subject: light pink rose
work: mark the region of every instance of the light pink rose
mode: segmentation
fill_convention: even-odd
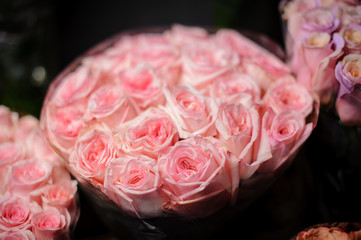
[[[282,18],[286,20],[289,20],[296,17],[295,15],[300,15],[313,9],[319,8],[321,5],[321,1],[317,0],[293,0],[291,1],[282,1],[281,4],[281,8]]]
[[[191,138],[177,142],[168,153],[159,156],[158,163],[161,176],[164,184],[163,188],[165,193],[169,196],[170,200],[165,203],[163,207],[165,211],[174,212],[180,215],[192,218],[199,218],[209,216],[231,202],[235,191],[238,187],[239,179],[239,168],[237,162],[232,162],[226,149],[219,140],[212,138],[206,138],[198,137]]]
[[[278,78],[290,72],[288,66],[274,55],[267,50],[261,47],[257,44],[236,31],[229,29],[222,29],[217,32],[215,37],[217,42],[220,46],[226,46],[230,48],[230,51],[236,51],[241,59],[241,65],[243,61],[254,63],[259,66],[274,78]],[[262,79],[257,79],[260,81]]]
[[[103,183],[104,177],[104,170],[112,160],[116,158],[118,152],[111,130],[104,125],[97,125],[88,131],[77,140],[75,147],[69,159],[70,163],[70,167],[76,172],[85,178],[90,178]]]
[[[170,31],[165,33],[166,36],[172,44],[174,44],[178,46],[182,46],[196,41],[203,41],[209,38],[209,34],[208,33],[205,29],[198,27],[185,26],[183,25],[176,24],[172,26]]]
[[[234,70],[225,73],[216,78],[211,86],[210,93],[210,97],[216,98],[227,99],[239,94],[247,94],[251,96],[253,102],[259,102],[261,98],[261,91],[260,87],[255,79],[248,75]]]
[[[234,67],[239,63],[239,59],[236,53],[226,48],[222,45],[218,44],[214,41],[210,40],[206,40],[204,41],[197,41],[190,43],[186,45],[182,48],[182,55],[183,73],[181,77],[181,83],[190,85],[196,87],[201,87],[208,84],[214,78]]]
[[[14,123],[15,125],[18,119],[18,114],[9,110],[7,107],[0,105],[0,142],[11,140],[13,133]]]
[[[0,233],[6,231],[18,231],[24,229],[24,230],[30,227],[30,223],[32,216],[31,206],[30,208],[28,201],[20,197],[16,196],[11,196],[8,192],[7,194],[0,196]]]
[[[29,230],[19,230],[21,231],[16,231],[6,232],[0,233],[0,240],[36,240],[35,237],[35,235]]]
[[[46,162],[34,159],[27,159],[18,162],[11,167],[10,172],[8,178],[8,182],[6,186],[6,190],[12,193],[16,193],[20,195],[25,196],[33,190],[42,186],[46,184],[48,180],[51,173],[51,167]]]
[[[189,86],[181,85],[177,85],[170,92],[167,90],[163,90],[167,101],[166,106],[166,110],[173,120],[178,130],[180,138],[186,138],[198,135],[207,136],[214,136],[216,132],[214,124],[218,114],[218,107],[214,99],[205,97]]]
[[[138,155],[137,157],[127,158],[120,158],[115,160],[108,166],[104,183],[105,192],[107,196],[124,210],[130,214],[140,218],[156,216],[160,215],[162,211],[162,204],[164,200],[164,196],[160,190],[161,184],[157,166],[155,160],[143,155]]]
[[[172,146],[179,138],[177,130],[175,125],[167,113],[159,109],[154,108],[150,108],[134,119],[122,125],[117,131],[118,132],[117,137],[119,138],[120,142],[119,148],[126,153],[135,156],[141,154],[143,154],[156,159],[160,151],[169,146]]]
[[[66,231],[68,230],[70,220],[70,216],[67,210],[65,209],[61,212],[55,208],[48,208],[44,210],[34,214],[31,220],[33,227],[33,232],[35,233],[36,239],[40,240],[53,239],[54,237],[62,235]]]
[[[53,146],[57,148],[62,154],[67,153],[69,149],[73,146],[78,136],[79,132],[85,125],[84,118],[85,106],[81,105],[73,105],[62,107],[57,107],[54,103],[50,102],[46,107],[45,128],[46,133],[48,138]]]
[[[133,118],[136,114],[134,108],[125,93],[118,86],[110,85],[106,85],[99,88],[93,92],[90,96],[88,100],[88,105],[85,117],[87,120],[96,119],[99,121],[106,123],[110,127],[116,127],[121,123],[128,120]]]
[[[342,240],[346,240],[350,239],[347,233],[342,231],[341,229],[335,228],[320,227],[316,228],[312,228],[306,231],[303,231],[298,234],[296,240],[311,240],[315,239],[330,240],[335,240],[333,239]]]
[[[74,180],[64,179],[54,183],[48,184],[30,193],[32,199],[36,199],[37,202],[41,202],[43,207],[46,206],[51,206],[60,209],[65,207],[66,208],[70,206],[74,198],[77,191],[77,182]]]
[[[14,130],[14,134],[13,132],[14,137],[14,141],[23,141],[28,138],[28,137],[34,130],[39,128],[39,120],[34,117],[30,115],[27,115],[20,118],[19,119]]]
[[[216,121],[216,127],[218,132],[217,137],[225,143],[226,143],[230,152],[240,159],[245,163],[250,164],[257,154],[258,149],[257,147],[259,138],[260,130],[260,124],[261,126],[260,117],[258,111],[253,107],[249,109],[240,103],[237,104],[231,103],[221,105],[218,118]]]
[[[308,90],[304,87],[296,83],[292,77],[288,78],[285,78],[273,84],[267,91],[264,97],[265,105],[270,108],[278,114],[286,110],[295,110],[301,113],[305,118],[312,112],[314,100],[312,96]]]
[[[5,143],[0,143],[0,168],[5,168],[3,167],[9,166],[14,163],[20,160],[24,159],[25,155],[25,149],[23,146],[23,145],[12,142],[3,142]]]
[[[153,68],[143,64],[135,66],[137,67],[127,69],[119,73],[118,77],[118,81],[120,85],[124,91],[140,109],[144,109],[150,106],[155,106],[164,102],[164,98],[162,90],[163,86],[163,82],[159,78]]]
[[[84,98],[89,95],[89,94],[93,89],[97,83],[98,79],[98,74],[91,71],[88,66],[82,65],[76,69],[76,71],[70,73],[62,80],[60,84],[56,89],[53,95],[51,100],[58,106],[62,106],[70,104],[76,101]]]
[[[314,127],[312,122],[307,124],[305,122],[305,116],[297,110],[286,110],[276,114],[271,111],[265,113],[262,120],[262,129],[265,129],[262,133],[261,140],[262,144],[269,143],[272,157],[263,163],[258,170],[263,171],[275,171],[285,162],[292,159],[300,147],[310,135]]]
[[[343,25],[352,24],[361,24],[361,7],[359,4],[354,6],[346,5],[341,6],[341,22]]]

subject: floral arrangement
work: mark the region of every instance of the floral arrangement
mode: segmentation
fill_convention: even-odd
[[[75,225],[78,219],[78,210],[76,201],[77,183],[75,180],[71,180],[70,174],[63,165],[62,161],[49,145],[39,126],[38,120],[30,115],[23,116],[19,118],[17,113],[10,111],[6,106],[0,106],[0,239],[51,239],[60,237],[65,240],[69,235],[69,227]]]
[[[286,64],[270,52],[234,30],[221,29],[212,34],[201,28],[176,25],[169,29],[156,33],[121,34],[97,46],[78,59],[56,78],[49,90],[42,109],[41,125],[51,145],[62,157],[73,175],[83,184],[88,184],[112,201],[123,211],[131,216],[144,219],[172,214],[189,218],[206,218],[227,205],[235,203],[242,192],[240,182],[266,173],[271,174],[290,162],[302,144],[310,135],[316,124],[318,112],[317,100],[306,88],[297,83]]]
[[[310,0],[295,0],[291,1],[282,1],[281,6],[282,17],[285,22],[286,42],[286,49],[289,56],[289,64],[292,70],[297,76],[297,81],[304,86],[317,93],[320,97],[321,103],[334,105],[341,121],[345,124],[353,126],[361,124],[361,94],[360,90],[361,76],[361,8],[360,1],[354,1],[350,0],[340,1],[332,0],[328,1]]]

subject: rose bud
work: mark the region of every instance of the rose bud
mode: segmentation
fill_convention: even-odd
[[[118,132],[117,136],[120,142],[119,148],[127,154],[134,156],[141,154],[143,154],[156,159],[160,151],[169,146],[172,146],[179,138],[176,127],[167,113],[159,109],[154,108],[150,108],[134,119],[120,126],[117,131]]]
[[[18,231],[24,229],[30,228],[30,221],[32,217],[32,212],[28,202],[24,199],[18,196],[11,196],[8,192],[4,195],[0,196],[0,232],[7,231]]]
[[[295,110],[301,113],[305,118],[312,112],[314,99],[308,90],[304,87],[296,83],[292,77],[280,80],[272,85],[267,91],[264,97],[265,105],[271,108],[277,114],[282,112],[286,110]]]
[[[0,143],[3,142],[11,140],[13,133],[13,129],[18,120],[18,114],[9,110],[7,107],[0,105]]]
[[[32,219],[33,231],[35,234],[36,239],[40,240],[53,239],[57,236],[64,234],[68,229],[70,221],[70,216],[67,210],[65,208],[61,213],[58,209],[49,207],[49,208],[34,214]]]
[[[235,52],[225,48],[214,41],[210,40],[206,40],[204,41],[197,41],[186,45],[182,48],[182,52],[183,74],[181,78],[181,84],[187,84],[193,86],[197,88],[208,85],[214,78],[238,65],[239,59]]]
[[[142,110],[150,106],[155,106],[164,102],[164,98],[162,90],[163,82],[159,78],[153,68],[146,65],[141,64],[134,67],[136,68],[127,69],[119,73],[118,77],[118,81],[120,85],[124,91],[132,100],[136,106]]]
[[[0,240],[34,240],[36,239],[34,233],[29,230],[22,230],[18,231],[13,231],[0,233]]]
[[[180,215],[192,218],[200,218],[208,216],[217,211],[233,200],[235,189],[238,189],[239,177],[239,167],[237,162],[232,162],[226,149],[219,140],[212,138],[205,138],[197,136],[198,137],[191,138],[177,142],[168,152],[159,156],[158,161],[159,168],[162,180],[164,184],[163,187],[164,192],[169,196],[170,200],[165,203],[163,207],[165,211],[174,212]]]
[[[178,130],[180,138],[186,138],[198,135],[207,136],[213,136],[217,133],[214,124],[218,114],[218,107],[214,99],[205,97],[189,86],[178,85],[173,88],[171,92],[164,90],[164,93],[167,101],[166,106],[166,110],[174,122]]]
[[[361,97],[361,91],[360,87],[361,79],[361,54],[349,54],[342,59],[336,66],[335,70],[335,74],[336,78],[340,84],[338,95],[336,101],[336,109],[340,118],[343,123],[350,125],[356,125],[360,124],[361,120],[361,109],[360,105]]]
[[[104,171],[110,162],[117,157],[117,153],[118,151],[111,130],[105,125],[96,125],[88,131],[78,139],[75,145],[74,151],[70,154],[70,166],[75,172],[79,173],[82,177],[87,178],[93,179],[101,183],[103,182],[104,176]]]
[[[139,155],[136,157],[115,159],[108,167],[106,171],[106,175],[104,185],[106,195],[128,213],[139,218],[145,217],[158,216],[162,213],[162,205],[164,198],[160,190],[161,184],[157,166],[154,159],[148,157],[143,155]]]
[[[349,24],[344,26],[343,26],[341,30],[340,31],[341,36],[344,38],[345,44],[345,55],[352,53],[360,53],[361,49],[361,25],[357,24]]]
[[[25,196],[33,190],[40,187],[48,182],[49,177],[51,173],[51,167],[46,162],[33,159],[28,159],[17,162],[13,165],[10,170],[8,182],[5,189],[11,193],[16,193],[20,195]]]
[[[85,115],[85,119],[89,120],[94,119],[105,123],[112,128],[117,126],[123,122],[133,118],[136,114],[134,108],[125,93],[119,87],[111,85],[106,85],[99,88],[92,93],[89,97],[88,102],[87,110]]]

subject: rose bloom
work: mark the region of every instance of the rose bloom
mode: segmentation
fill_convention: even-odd
[[[117,86],[110,85],[106,85],[99,88],[93,92],[90,96],[88,100],[88,104],[85,118],[88,120],[95,119],[102,122],[106,123],[110,127],[115,127],[123,122],[133,118],[136,114],[134,108],[125,93]]]
[[[343,58],[343,60],[338,63],[335,69],[336,78],[340,84],[338,95],[336,101],[336,109],[340,118],[343,123],[350,125],[356,125],[360,124],[361,120],[361,110],[360,106],[361,98],[361,91],[360,87],[361,79],[361,54],[349,54]]]
[[[190,43],[186,45],[182,48],[182,55],[183,73],[181,79],[181,83],[190,85],[199,88],[203,86],[208,85],[210,81],[214,78],[234,67],[239,63],[239,59],[237,54],[235,52],[223,47],[222,45],[216,44],[216,42],[211,40],[206,40],[204,41],[197,41]]]
[[[12,137],[13,132],[12,131],[15,123],[17,122],[18,118],[18,114],[9,110],[7,107],[0,105],[0,143],[6,141],[10,140]]]
[[[138,155],[137,157],[123,158],[116,159],[108,166],[104,183],[105,192],[108,197],[128,213],[132,215],[140,218],[156,216],[160,215],[162,211],[162,205],[164,198],[160,190],[161,184],[157,166],[155,160],[143,155]]]
[[[305,124],[305,116],[297,110],[285,110],[275,115],[271,110],[265,113],[262,120],[262,129],[265,129],[262,133],[261,140],[262,144],[269,144],[272,157],[260,165],[260,171],[276,171],[285,161],[292,160],[296,152],[310,135],[313,128],[313,122]]]
[[[216,98],[227,99],[239,94],[247,94],[251,96],[253,102],[259,102],[261,97],[261,90],[256,80],[250,76],[246,74],[242,73],[238,71],[231,70],[231,71],[225,73],[216,78],[213,83],[210,87],[210,97]]]
[[[4,195],[0,196],[0,233],[4,231],[18,231],[24,229],[30,228],[30,221],[32,217],[32,212],[29,204],[27,200],[26,200],[21,197],[15,196],[11,196],[8,192]]]
[[[12,193],[16,193],[20,195],[25,196],[33,190],[40,187],[45,184],[46,184],[48,180],[51,173],[51,166],[48,164],[46,162],[34,159],[26,159],[16,163],[11,167],[6,188],[6,190]]]
[[[46,107],[45,125],[44,127],[48,138],[53,146],[55,147],[63,153],[67,153],[69,149],[73,146],[75,142],[78,137],[79,132],[85,125],[84,118],[85,106],[81,105],[71,105],[63,107],[57,107],[54,103],[50,102]]]
[[[308,90],[304,87],[294,81],[293,78],[286,78],[280,80],[272,85],[267,91],[264,97],[264,101],[266,106],[270,107],[277,114],[286,110],[294,110],[299,111],[305,118],[312,112],[314,99]]]
[[[255,155],[258,150],[255,145],[259,135],[260,131],[260,119],[258,111],[254,108],[249,109],[240,103],[236,104],[230,103],[232,104],[222,104],[219,113],[219,115],[216,121],[216,126],[218,133],[217,137],[228,145],[228,150],[237,157],[241,159],[246,163],[250,164]]]
[[[35,234],[36,239],[41,240],[51,239],[62,234],[68,230],[70,220],[70,216],[67,210],[65,209],[61,212],[55,208],[47,208],[42,211],[35,213],[31,220],[33,227],[33,231]]]
[[[25,152],[26,154],[24,147],[20,144],[19,144],[12,142],[3,142],[5,143],[0,143],[0,168],[5,168],[3,167],[9,166],[15,162],[16,162],[23,159],[25,156]]]
[[[140,64],[133,68],[127,69],[119,73],[118,77],[118,81],[120,85],[124,91],[140,109],[144,109],[150,106],[153,106],[164,103],[164,98],[162,90],[163,84],[162,80],[159,78],[153,68],[143,64]]]
[[[0,233],[0,240],[35,240],[35,235],[29,230],[19,230],[21,231],[16,231],[6,232]]]
[[[208,33],[205,29],[198,27],[185,26],[177,24],[174,24],[171,28],[171,30],[165,33],[166,38],[173,44],[180,47],[193,42],[206,40],[210,37]]]
[[[302,63],[298,64],[294,70],[297,72],[297,82],[309,89],[315,91],[320,97],[321,103],[328,103],[332,97],[334,89],[336,88],[335,84],[336,80],[334,76],[334,69],[338,60],[343,54],[344,41],[340,35],[336,33],[332,35],[332,40],[330,34],[323,32],[313,32],[304,40],[299,52],[299,57],[302,58]]]
[[[173,122],[166,112],[155,108],[150,108],[131,121],[128,122],[119,127],[117,137],[119,138],[120,142],[119,148],[126,153],[132,155],[136,155],[143,154],[156,159],[160,151],[169,146],[172,146],[179,138],[177,130]]]
[[[180,215],[192,218],[200,218],[209,216],[223,207],[235,197],[234,192],[238,189],[239,177],[239,168],[237,162],[232,162],[226,149],[219,140],[212,138],[205,138],[199,136],[177,142],[168,152],[159,156],[158,162],[161,178],[164,184],[163,189],[165,193],[169,196],[170,200],[165,203],[163,207],[165,211],[174,212]]]
[[[336,228],[318,227],[320,228],[312,228],[306,231],[303,231],[298,234],[296,240],[311,240],[315,239],[330,240],[335,240],[333,239],[342,240],[348,240],[348,234],[340,229]]]
[[[345,42],[345,53],[346,55],[352,53],[360,53],[361,49],[361,25],[359,24],[350,24],[343,26],[341,30],[340,31],[341,36],[344,38]]]
[[[167,90],[163,90],[167,101],[166,106],[166,110],[173,120],[178,130],[180,138],[186,138],[198,135],[207,136],[214,136],[216,133],[214,124],[218,114],[218,107],[214,99],[205,97],[189,86],[181,85],[177,85],[170,92]]]
[[[75,70],[75,71],[70,73],[62,79],[61,83],[57,87],[51,99],[57,106],[62,106],[67,105],[81,99],[85,98],[92,91],[96,84],[98,80],[98,75],[92,72],[87,65],[82,65]]]
[[[14,141],[23,141],[28,138],[29,135],[31,135],[33,131],[39,128],[39,120],[34,117],[30,115],[25,115],[27,116],[20,117],[18,121],[17,122],[16,127],[13,134]]]
[[[361,7],[359,4],[354,6],[345,5],[341,6],[341,22],[343,25],[352,24],[352,23],[357,24],[361,24]]]
[[[89,178],[93,179],[100,182],[103,182],[104,176],[104,171],[107,166],[117,155],[117,148],[113,138],[111,130],[106,127],[106,125],[96,125],[79,138],[76,143],[74,150],[71,154],[70,159],[70,166],[75,172],[79,173],[82,177]]]

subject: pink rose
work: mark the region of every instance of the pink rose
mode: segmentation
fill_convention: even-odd
[[[299,111],[305,118],[312,112],[314,99],[308,90],[304,87],[296,83],[292,77],[280,80],[273,84],[267,91],[264,97],[265,105],[271,108],[277,114],[282,112],[286,110],[294,110]]]
[[[110,127],[116,127],[121,123],[128,120],[133,118],[136,114],[134,108],[125,93],[119,87],[111,85],[106,85],[99,88],[93,92],[90,96],[88,100],[88,105],[86,114],[85,118],[90,120],[94,118],[100,121],[106,123]]]
[[[361,50],[361,24],[350,24],[343,26],[341,30],[340,31],[340,35],[342,36],[345,41],[345,55],[352,53],[359,53]]]
[[[346,5],[341,6],[341,22],[343,25],[352,24],[361,24],[361,7],[359,4],[354,6]]]
[[[0,142],[2,142],[10,140],[12,137],[13,132],[12,131],[14,126],[18,119],[18,114],[14,112],[11,112],[7,107],[0,105]]]
[[[186,138],[198,135],[207,136],[214,136],[216,132],[214,124],[218,114],[218,107],[214,99],[205,97],[190,87],[181,85],[177,85],[170,92],[167,90],[163,90],[167,101],[166,108],[178,129],[180,138]]]
[[[108,166],[104,183],[105,192],[108,197],[131,215],[136,216],[140,218],[144,217],[159,216],[162,211],[163,196],[160,190],[161,184],[157,166],[154,159],[148,157],[143,155],[138,155],[137,157],[131,158],[120,158],[115,160]]]
[[[13,132],[14,137],[14,141],[23,141],[28,138],[28,137],[34,130],[39,128],[39,120],[34,117],[30,115],[27,115],[20,118],[19,119],[14,130],[14,134]]]
[[[6,190],[12,193],[16,193],[20,195],[25,196],[33,190],[40,187],[45,184],[46,184],[48,180],[51,173],[51,167],[45,162],[33,159],[27,159],[18,162],[12,166],[10,170],[8,182],[6,188]]]
[[[41,240],[52,239],[57,236],[62,235],[66,231],[67,231],[69,226],[70,218],[68,211],[65,209],[61,212],[55,208],[48,208],[35,214],[32,218],[33,230],[34,234],[35,232],[36,239]]]
[[[23,159],[25,156],[25,148],[20,144],[19,144],[12,142],[3,142],[5,143],[0,143],[0,168],[5,168],[3,167],[9,166],[14,163],[18,161]]]
[[[361,109],[360,105],[361,99],[361,54],[349,54],[343,58],[343,60],[338,63],[335,69],[335,75],[337,80],[340,84],[338,95],[336,101],[336,109],[340,118],[343,123],[350,125],[356,125],[360,124],[361,120]]]
[[[211,86],[210,92],[210,96],[216,98],[228,99],[236,95],[241,94],[247,94],[251,96],[253,102],[259,102],[261,97],[261,90],[256,80],[250,76],[246,74],[236,71],[232,70],[225,73],[216,78]]]
[[[172,44],[174,44],[178,46],[182,46],[197,41],[203,41],[209,38],[209,34],[208,33],[205,29],[198,27],[185,26],[183,25],[176,24],[172,26],[170,31],[165,33],[166,36]]]
[[[254,155],[258,152],[255,145],[260,133],[260,117],[258,111],[253,107],[249,109],[240,103],[236,104],[230,103],[232,104],[223,104],[220,109],[218,118],[216,121],[216,126],[218,133],[218,138],[227,144],[229,151],[237,157],[241,159],[248,164],[250,164]]]
[[[89,66],[82,65],[76,69],[76,71],[70,73],[62,80],[60,84],[56,89],[53,95],[51,100],[58,106],[62,106],[67,105],[76,101],[84,98],[92,91],[96,84],[98,80],[98,74],[96,74],[89,69]]]
[[[313,122],[305,124],[305,116],[297,110],[286,110],[276,114],[271,111],[265,113],[262,120],[262,130],[263,128],[261,139],[262,144],[269,144],[272,157],[261,164],[259,171],[274,171],[280,167],[286,161],[292,159],[300,147],[310,135],[313,129]]]
[[[177,130],[171,118],[162,110],[154,108],[150,108],[131,121],[127,122],[118,129],[118,135],[120,142],[119,148],[126,153],[131,155],[135,155],[143,154],[156,159],[160,151],[169,146],[172,146],[179,138]]]
[[[0,233],[0,240],[35,240],[35,235],[29,230],[19,230],[21,231],[16,231],[6,232]]]
[[[236,53],[213,41],[209,39],[210,40],[192,42],[182,47],[182,55],[183,73],[181,79],[181,83],[190,85],[198,88],[208,84],[214,78],[234,67],[239,64],[239,59]]]
[[[117,155],[117,148],[113,138],[111,130],[104,125],[94,127],[79,138],[76,143],[74,150],[71,154],[69,161],[70,161],[70,166],[75,172],[79,173],[82,177],[94,179],[100,182],[103,182],[104,176],[104,171],[106,167],[107,167],[111,160],[115,159]]]
[[[212,138],[195,137],[177,142],[168,153],[159,156],[158,163],[161,176],[164,183],[164,192],[168,194],[170,200],[165,203],[163,207],[165,211],[172,212],[176,212],[177,214],[193,218],[198,218],[209,216],[223,207],[235,197],[234,192],[238,189],[239,177],[239,168],[236,162],[232,162],[226,149],[219,140]]]
[[[16,196],[11,196],[8,192],[7,194],[0,196],[0,233],[6,231],[18,231],[24,229],[24,230],[30,227],[30,223],[32,216],[32,212],[28,202],[24,199],[20,197]]]
[[[164,103],[164,97],[162,91],[163,83],[159,78],[153,68],[146,65],[138,65],[133,68],[127,69],[119,73],[118,77],[118,81],[120,85],[124,91],[134,102],[139,108],[144,109],[150,106],[153,106]]]
[[[341,229],[335,228],[320,227],[316,228],[312,228],[306,231],[303,231],[298,234],[296,240],[311,240],[315,239],[330,240],[335,240],[333,239],[342,240],[346,240],[350,239],[347,233],[342,231]]]
[[[73,105],[62,107],[57,107],[54,103],[50,102],[46,107],[46,120],[44,128],[49,139],[52,145],[62,152],[63,154],[68,152],[69,148],[73,146],[78,136],[79,132],[85,125],[83,117],[84,117],[85,107],[82,105]]]

